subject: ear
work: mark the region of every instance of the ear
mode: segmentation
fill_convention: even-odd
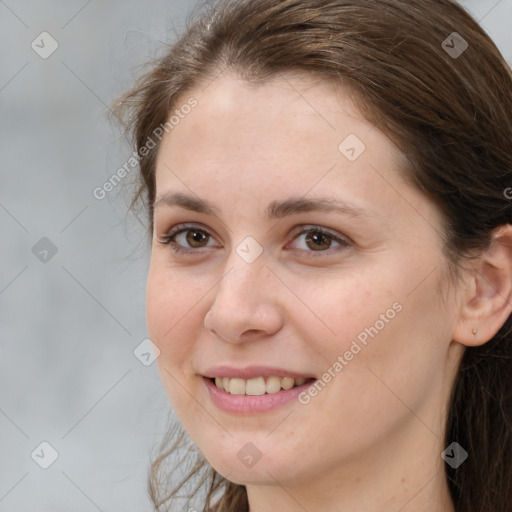
[[[490,247],[478,258],[477,263],[467,278],[468,285],[461,295],[459,318],[453,334],[454,341],[466,346],[475,346],[482,345],[493,338],[508,318],[512,310],[512,225],[506,224],[494,230]]]

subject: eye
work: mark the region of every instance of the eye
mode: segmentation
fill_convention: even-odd
[[[345,249],[351,245],[349,241],[317,226],[307,226],[293,240],[298,240],[305,235],[303,239],[304,243],[299,249],[312,253],[307,255],[315,257],[320,255],[315,253],[320,253],[331,252],[333,242],[337,243],[338,247],[333,248],[337,251]]]
[[[171,250],[175,252],[194,253],[198,249],[209,247],[208,242],[213,238],[206,230],[198,228],[196,225],[184,224],[179,224],[173,228],[167,233],[157,240],[161,243],[170,246]],[[305,235],[303,247],[299,247],[299,249],[308,253],[308,257],[317,257],[323,255],[317,253],[336,252],[348,248],[351,244],[349,241],[317,226],[301,226],[302,231],[294,237],[294,241],[299,239]],[[333,242],[339,245],[337,247],[332,247]]]
[[[194,249],[200,249],[208,245],[204,245],[213,237],[206,231],[194,225],[180,224],[173,228],[165,235],[158,239],[159,242],[170,246],[171,250],[175,252],[194,252]]]

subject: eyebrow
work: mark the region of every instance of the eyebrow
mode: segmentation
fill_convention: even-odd
[[[271,202],[268,206],[265,213],[268,219],[277,219],[296,214],[308,212],[320,211],[330,213],[334,213],[366,219],[370,219],[375,217],[370,212],[341,199],[333,197],[316,197],[307,199],[303,197],[292,197],[285,200]],[[212,204],[203,199],[179,192],[173,193],[165,193],[158,197],[154,203],[153,208],[163,205],[170,207],[177,206],[195,212],[218,216],[220,214],[220,210]]]

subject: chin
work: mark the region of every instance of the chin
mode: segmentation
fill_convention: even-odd
[[[290,467],[283,467],[282,461],[276,465],[262,459],[252,467],[244,468],[240,468],[241,464],[238,464],[238,459],[234,465],[232,460],[212,460],[213,464],[209,461],[213,468],[224,477],[228,480],[239,485],[248,485],[252,484],[259,485],[275,485],[277,479],[281,482],[280,475],[287,474],[287,480],[290,476],[288,473]]]
[[[243,436],[243,439],[236,439],[236,433],[234,438],[230,438],[230,442],[227,446],[219,442],[214,449],[211,443],[204,450],[198,445],[209,464],[219,473],[233,483],[244,485],[250,484],[275,485],[276,479],[280,481],[282,476],[286,474],[286,480],[295,479],[301,477],[295,472],[300,471],[296,456],[293,456],[293,451],[283,450],[282,443],[276,445],[267,443],[266,447],[259,450],[256,445],[261,446],[266,435],[262,435],[260,443],[258,436],[252,436],[254,443],[247,440],[247,436]],[[289,459],[284,456],[290,454]]]

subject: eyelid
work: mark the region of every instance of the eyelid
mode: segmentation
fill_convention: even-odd
[[[320,251],[306,251],[302,249],[298,249],[299,251],[306,252],[308,256],[306,257],[327,257],[330,255],[338,253],[349,248],[354,244],[349,237],[339,234],[330,229],[314,224],[306,224],[298,226],[292,230],[293,236],[292,243],[301,235],[312,231],[324,234],[330,237],[339,244],[337,247],[332,247],[328,249]]]
[[[315,224],[301,224],[295,228],[291,231],[291,235],[295,237],[306,232],[313,231],[317,231],[326,234],[330,236],[334,239],[342,242],[353,243],[351,239],[347,236],[341,234],[332,229],[328,228]]]
[[[204,227],[200,224],[196,223],[181,223],[174,226],[163,234],[161,237],[156,237],[159,242],[166,244],[170,244],[170,239],[186,231],[196,229],[194,230],[203,232],[212,238],[215,238],[210,232],[209,228]],[[183,250],[197,251],[197,248],[192,248],[182,247]]]

